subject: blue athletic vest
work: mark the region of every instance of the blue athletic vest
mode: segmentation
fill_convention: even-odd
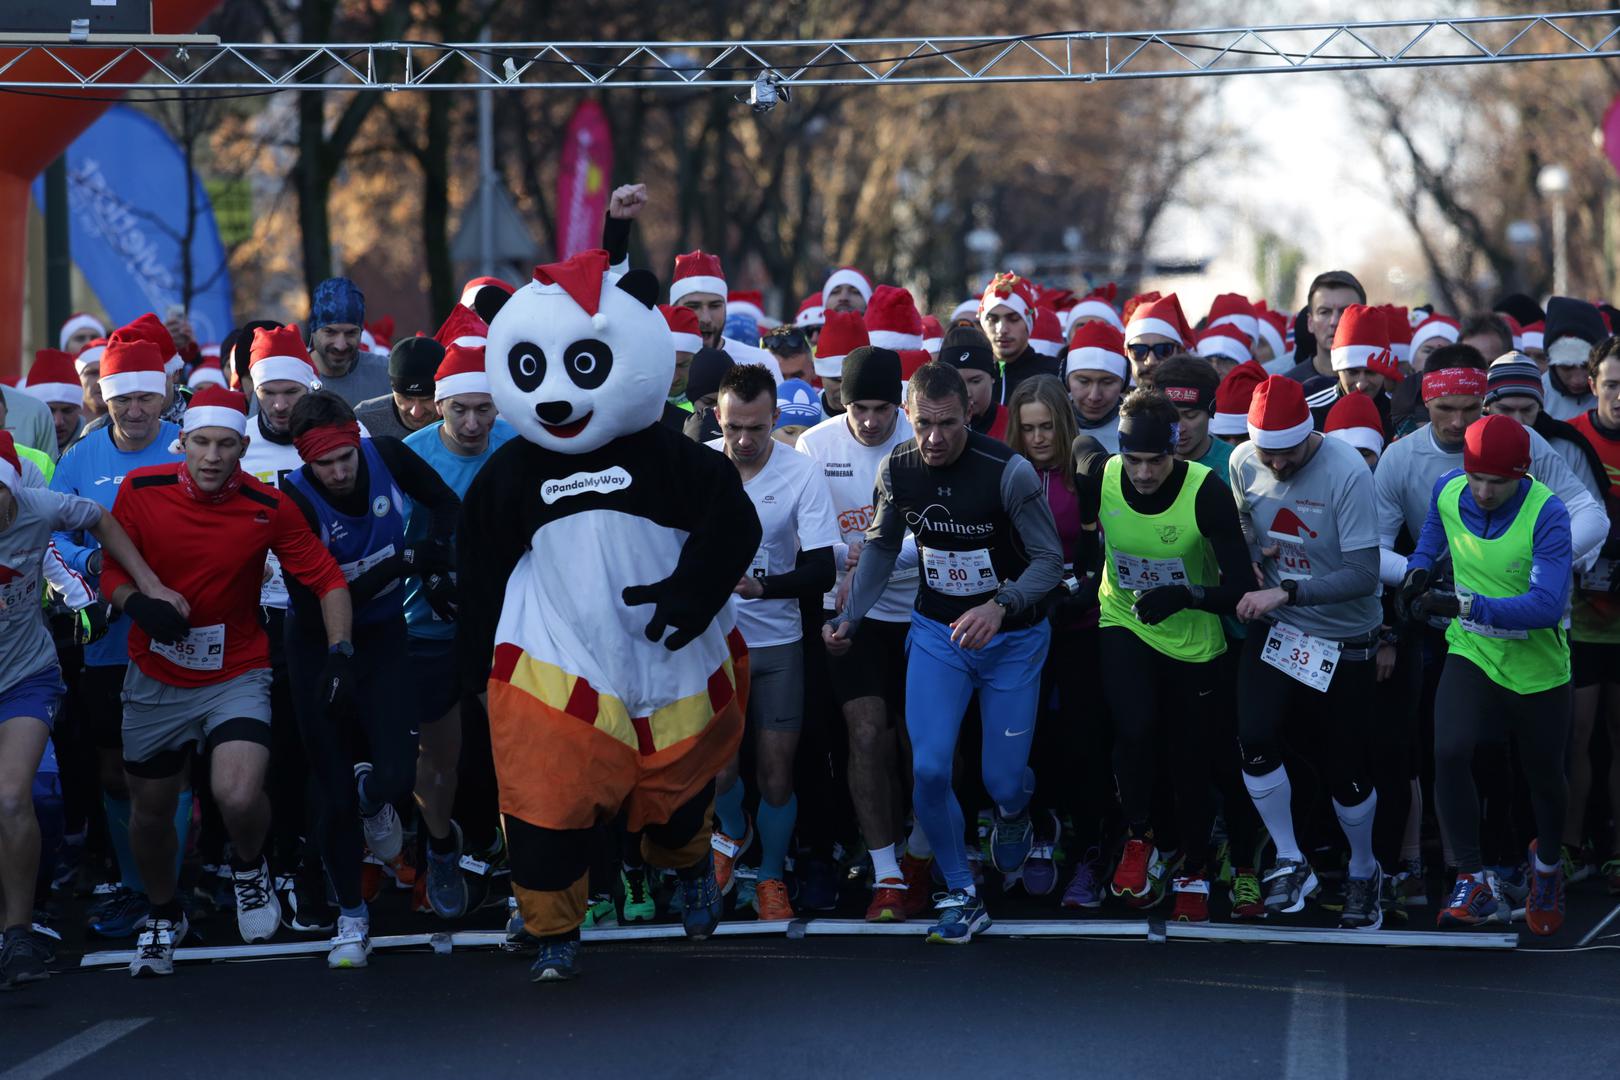
[[[404,546],[403,496],[370,439],[361,439],[360,450],[365,462],[368,482],[367,507],[363,517],[353,517],[334,509],[301,469],[287,474],[284,482],[292,484],[314,509],[319,523],[319,538],[351,582],[370,567],[400,552]],[[403,614],[405,590],[398,578],[366,602],[354,608],[354,625],[373,625]]]

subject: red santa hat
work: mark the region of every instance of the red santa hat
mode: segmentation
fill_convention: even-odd
[[[870,302],[873,292],[873,287],[869,279],[860,271],[853,267],[846,266],[833,271],[826,280],[820,293],[824,297],[830,296],[833,290],[842,285],[853,286],[866,302]]]
[[[487,324],[470,308],[462,305],[456,305],[434,336],[436,341],[447,349],[453,345],[482,348],[487,338],[488,330]]]
[[[1314,422],[1300,382],[1283,376],[1269,376],[1255,390],[1247,415],[1247,427],[1251,441],[1264,450],[1285,450],[1299,445],[1314,431]]]
[[[15,446],[14,435],[9,431],[0,428],[0,486],[4,486],[14,492],[20,487],[21,460]]]
[[[1122,333],[1106,321],[1096,320],[1082,324],[1076,328],[1070,340],[1064,371],[1065,383],[1071,374],[1080,371],[1099,371],[1126,381],[1128,367]]]
[[[671,332],[676,352],[696,353],[703,346],[699,321],[695,313],[688,308],[672,305],[659,305],[659,310],[663,315]]]
[[[728,291],[724,274],[717,256],[698,250],[676,256],[673,280],[670,287],[670,304],[677,304],[690,293],[705,293],[725,297]]]
[[[1030,348],[1039,355],[1047,357],[1056,357],[1065,353],[1065,344],[1059,314],[1049,307],[1040,306],[1036,308],[1034,324],[1029,341]]]
[[[510,283],[496,277],[482,276],[473,279],[467,282],[459,299],[459,303],[468,308],[473,308],[478,295],[484,288],[494,288],[504,293],[509,297],[515,293],[515,287]],[[392,337],[391,333],[387,336]]]
[[[1410,362],[1412,330],[1407,307],[1395,305],[1381,305],[1384,315],[1385,327],[1389,335],[1391,351],[1397,364]]]
[[[1127,344],[1138,340],[1144,335],[1155,334],[1167,337],[1184,346],[1193,338],[1175,292],[1140,305],[1131,314],[1126,324],[1125,337]]]
[[[228,384],[219,355],[204,357],[193,369],[188,378],[188,384],[194,391],[206,386],[215,386],[226,387]]]
[[[480,393],[487,394],[491,392],[485,364],[485,350],[482,344],[472,346],[452,344],[446,347],[445,354],[435,373],[435,402],[463,394]]]
[[[103,338],[97,338],[86,345],[74,359],[76,369],[81,378],[90,366],[99,366],[109,342]]]
[[[1160,298],[1161,294],[1156,291],[1149,291],[1132,297],[1124,303],[1122,310],[1123,320],[1127,326],[1137,309]]]
[[[162,322],[155,314],[150,312],[142,315],[131,323],[117,330],[114,334],[123,334],[126,338],[137,337],[151,341],[159,350],[165,359],[164,368],[166,374],[173,374],[184,368],[184,362],[177,352],[172,336]]]
[[[977,324],[980,302],[976,297],[960,302],[952,311],[949,322],[954,325],[965,320]]]
[[[846,355],[855,349],[871,344],[864,319],[859,313],[843,311],[827,312],[825,323],[817,341],[814,363],[815,374],[820,378],[842,378],[843,362]]]
[[[912,295],[908,290],[890,285],[878,285],[871,294],[864,317],[871,346],[898,351],[921,349],[923,341],[923,323]]]
[[[1197,335],[1195,353],[1201,357],[1222,357],[1242,363],[1252,359],[1252,353],[1247,336],[1241,326],[1230,322],[1212,326]]]
[[[1460,334],[1460,326],[1456,320],[1447,316],[1435,314],[1428,317],[1418,324],[1412,331],[1410,347],[1413,356],[1423,344],[1432,338],[1437,338],[1447,344],[1458,342]]]
[[[1211,328],[1230,324],[1249,338],[1245,345],[1252,343],[1259,332],[1258,327],[1259,319],[1251,302],[1246,298],[1238,294],[1229,293],[1217,295],[1207,315],[1207,325]]]
[[[999,306],[1005,306],[1026,322],[1032,325],[1036,305],[1034,291],[1030,283],[1014,273],[1006,272],[995,276],[982,294],[977,311],[979,315],[988,314]]]
[[[812,329],[822,327],[824,320],[824,308],[821,292],[816,292],[805,298],[798,307],[794,321],[794,325],[802,329]]]
[[[1523,329],[1514,317],[1503,312],[1496,313],[1509,328],[1511,335],[1511,343],[1513,351],[1522,351],[1523,345]]]
[[[1375,402],[1367,394],[1353,393],[1340,397],[1327,414],[1324,429],[1326,436],[1340,439],[1377,457],[1381,455],[1384,444],[1383,422]]]
[[[167,390],[167,377],[164,368],[164,358],[157,345],[143,337],[123,337],[123,331],[115,331],[101,360],[98,380],[103,398],[110,399],[134,393],[166,394]]]
[[[373,346],[373,350],[386,354],[391,350],[395,333],[395,321],[392,315],[386,315],[373,322],[364,324],[363,336],[369,335]],[[486,280],[504,287],[508,294],[512,291],[510,286],[495,279],[477,279]]]
[[[762,331],[779,325],[778,321],[765,313],[763,306],[764,300],[762,292],[757,290],[728,291],[727,298],[727,314],[741,313],[751,318]]]
[[[924,315],[922,319],[922,349],[936,357],[941,348],[944,330],[939,320],[931,315]]]
[[[292,381],[311,388],[317,385],[317,375],[302,337],[297,328],[290,327],[260,328],[254,330],[250,350],[250,380],[259,385],[275,381]]]
[[[47,404],[57,403],[82,404],[83,394],[74,360],[70,354],[56,349],[41,349],[36,352],[35,359],[21,388],[35,398]]]
[[[604,329],[607,324],[605,314],[599,310],[601,295],[610,265],[608,253],[601,249],[591,249],[577,253],[564,261],[535,267],[532,282],[528,287],[543,295],[567,295],[590,317],[594,329]],[[482,341],[470,341],[461,336],[449,341],[441,337],[440,342],[448,348],[450,344],[483,345]],[[723,287],[718,295],[725,295]],[[482,333],[487,337],[487,326]]]
[[[1082,319],[1099,319],[1108,323],[1123,333],[1125,325],[1115,305],[1118,289],[1117,283],[1109,282],[1094,289],[1067,311],[1064,327],[1066,333],[1072,333],[1076,323]]]
[[[1522,351],[1545,351],[1544,338],[1545,324],[1543,320],[1523,326],[1520,337]]]
[[[83,312],[77,312],[69,316],[59,329],[59,349],[65,350],[70,339],[77,333],[85,329],[93,329],[96,338],[106,338],[108,333],[104,324],[94,316]]]
[[[1267,378],[1267,373],[1259,363],[1251,360],[1237,366],[1227,373],[1217,388],[1215,412],[1210,422],[1210,433],[1222,436],[1241,435],[1247,433],[1247,416],[1255,390]]]
[[[1271,347],[1273,358],[1283,358],[1289,355],[1290,351],[1287,344],[1288,326],[1287,317],[1281,313],[1261,309],[1257,314],[1257,341],[1264,341]]]
[[[186,434],[205,427],[222,427],[233,431],[240,436],[246,433],[247,405],[244,395],[237,391],[218,386],[207,386],[193,395],[182,420],[182,429]]]
[[[1374,368],[1391,363],[1389,336],[1383,311],[1379,308],[1360,304],[1351,304],[1344,311],[1337,326],[1331,346],[1330,356],[1332,369],[1338,371],[1354,368]]]

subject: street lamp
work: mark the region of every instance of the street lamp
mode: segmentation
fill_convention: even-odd
[[[1555,295],[1566,295],[1567,285],[1567,229],[1565,197],[1570,185],[1570,176],[1567,169],[1557,164],[1549,164],[1540,170],[1536,182],[1539,193],[1551,197],[1553,211],[1554,278],[1553,291]]]

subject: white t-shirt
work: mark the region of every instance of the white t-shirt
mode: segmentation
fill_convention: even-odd
[[[824,597],[824,610],[836,610],[835,593],[846,575],[845,562],[851,543],[863,542],[875,511],[873,498],[879,468],[892,449],[914,437],[907,415],[900,412],[890,438],[879,446],[865,446],[851,433],[846,414],[831,417],[800,434],[796,449],[816,462],[830,494],[840,537],[833,549],[839,578],[835,590]],[[880,621],[910,623],[918,582],[915,541],[908,529],[888,585],[866,617]]]
[[[756,510],[762,526],[762,541],[748,572],[757,577],[778,575],[794,570],[799,552],[833,547],[839,539],[831,499],[813,463],[780,443],[774,444],[765,466],[743,485]],[[802,639],[802,620],[796,599],[739,599],[735,606],[737,627],[748,646],[760,648],[794,643]],[[723,453],[724,439],[711,440],[707,445]]]

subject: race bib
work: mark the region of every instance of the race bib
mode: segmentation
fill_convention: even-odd
[[[339,565],[346,580],[351,583],[367,571],[394,555],[396,549],[391,543],[378,551],[354,561]],[[400,585],[400,581],[397,577],[385,587],[376,592],[373,596],[380,597],[388,594]]]
[[[1464,630],[1484,637],[1502,640],[1528,640],[1528,631],[1520,629],[1505,629],[1495,627],[1469,619],[1458,619],[1460,624]]]
[[[1188,584],[1183,560],[1179,558],[1161,559],[1140,558],[1117,551],[1113,553],[1116,574],[1120,585],[1124,590],[1143,591],[1159,587]]]
[[[150,651],[162,657],[179,667],[195,671],[216,671],[222,669],[225,640],[225,627],[222,623],[203,627],[193,627],[184,639],[172,645],[150,642]]]
[[[1326,693],[1341,655],[1340,643],[1309,635],[1288,624],[1274,622],[1269,631],[1262,653],[1262,661],[1316,691]]]
[[[1606,592],[1610,591],[1614,570],[1614,561],[1609,559],[1597,558],[1590,569],[1581,574],[1581,588],[1589,592]]]
[[[919,547],[926,584],[934,591],[944,595],[960,597],[974,596],[995,590],[999,586],[988,549],[964,551],[945,551]]]
[[[762,547],[753,555],[748,571],[748,576],[756,580],[762,580],[767,576],[768,568],[768,556],[766,550]]]

